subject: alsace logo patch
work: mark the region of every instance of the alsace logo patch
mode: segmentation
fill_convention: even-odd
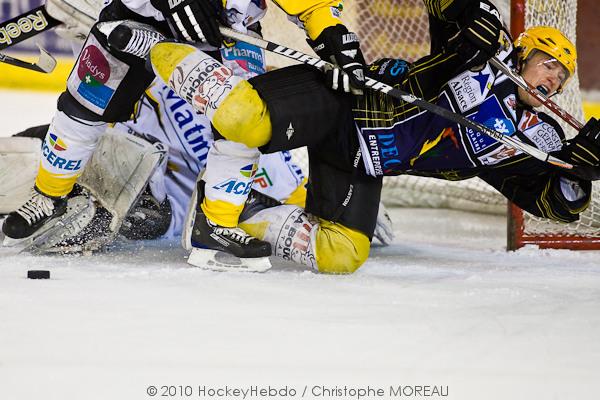
[[[485,67],[482,71],[476,72],[466,71],[448,82],[448,85],[452,92],[455,100],[462,113],[480,104],[486,97],[492,86],[494,78],[489,67]]]
[[[57,151],[64,151],[67,149],[67,145],[59,138],[54,134],[50,133],[49,136],[49,140],[48,140],[51,147],[53,149]]]
[[[95,45],[90,45],[82,51],[77,68],[77,75],[81,82],[76,91],[85,99],[101,109],[105,109],[114,92],[113,89],[105,85],[110,77],[110,66],[108,61],[99,49]]]

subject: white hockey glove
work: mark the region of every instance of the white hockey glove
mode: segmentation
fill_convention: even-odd
[[[392,221],[384,205],[380,201],[379,205],[379,209],[377,217],[376,225],[374,233],[374,238],[378,239],[382,245],[387,246],[391,244],[395,240],[395,235],[393,229]]]
[[[97,18],[104,4],[104,0],[68,0],[47,0],[45,6],[49,15],[63,23],[63,25],[56,28],[55,32],[64,39],[82,41],[86,38],[90,30]]]
[[[360,49],[358,37],[353,33],[348,31],[344,25],[339,24],[327,28],[314,40],[307,39],[308,43],[319,57],[324,60],[332,63],[337,67],[326,71],[327,79],[332,89],[343,91],[347,93],[351,92],[358,95],[362,94],[362,90],[365,86],[365,80],[364,76],[365,62],[363,55]]]
[[[219,25],[223,12],[223,2],[220,0],[182,0],[178,1],[168,0],[151,0],[151,4],[164,15],[165,19],[169,22],[171,29],[178,39],[190,42],[207,42],[211,45],[219,48],[224,40],[219,30]]]

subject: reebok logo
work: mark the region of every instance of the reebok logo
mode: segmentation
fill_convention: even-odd
[[[32,13],[20,18],[14,22],[11,22],[0,28],[0,44],[10,45],[13,41],[13,40],[32,31],[43,31],[48,26],[48,22],[44,16],[42,11],[37,11],[36,13]]]

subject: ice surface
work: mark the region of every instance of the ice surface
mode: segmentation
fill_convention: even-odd
[[[383,388],[388,398],[390,385],[447,385],[449,399],[598,399],[597,380],[600,374],[600,253],[529,249],[506,253],[504,218],[443,210],[396,210],[392,211],[397,239],[390,248],[375,247],[368,262],[352,276],[325,276],[280,263],[265,274],[216,273],[187,266],[185,253],[176,241],[122,242],[95,256],[30,256],[0,247],[0,399],[16,400],[79,399],[149,399],[147,387],[164,385],[190,385],[198,399],[198,385],[210,387],[255,385],[296,388],[298,399],[307,386],[306,398],[326,398],[310,394],[316,385]],[[27,127],[49,122],[56,95],[2,93],[3,136]],[[50,280],[26,280],[27,269],[49,269],[53,275]]]

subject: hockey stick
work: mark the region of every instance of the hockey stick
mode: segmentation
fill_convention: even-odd
[[[53,28],[61,24],[61,22],[51,17],[42,5],[0,24],[0,51],[28,39],[40,33]],[[40,52],[38,60],[32,63],[15,58],[5,54],[0,53],[0,62],[35,71],[45,73],[49,73],[53,71],[56,66],[56,61],[53,56],[40,46],[38,45]]]
[[[580,130],[583,126],[583,124],[542,93],[536,88],[535,88],[522,77],[496,57],[491,57],[490,63],[511,79],[516,84],[558,116],[574,128]]]
[[[0,23],[0,50],[3,50],[15,44],[19,43],[45,31],[47,31],[63,23],[51,17],[47,12],[43,5],[4,22]]]
[[[14,58],[5,54],[0,53],[0,62],[27,69],[39,72],[45,73],[49,73],[53,71],[56,66],[57,62],[53,56],[40,46],[38,46],[40,53],[38,60],[35,62],[29,62]]]
[[[483,125],[435,104],[430,103],[409,93],[403,91],[368,77],[365,80],[366,87],[376,90],[398,99],[415,105],[419,107],[470,129],[481,132],[510,147],[521,151],[537,159],[565,169],[572,169],[573,165],[563,161],[544,152],[535,147],[509,136],[504,135]],[[295,50],[266,40],[250,36],[225,27],[219,27],[222,34],[235,40],[243,41],[257,46],[264,49],[315,67],[322,70],[334,67],[330,63]]]

